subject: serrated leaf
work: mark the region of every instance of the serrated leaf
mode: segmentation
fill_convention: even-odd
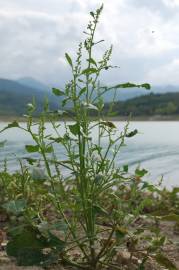
[[[54,95],[59,96],[63,96],[66,94],[61,90],[56,88],[52,88],[52,91]]]
[[[40,151],[39,150],[39,146],[37,145],[26,145],[25,147],[27,152],[31,153],[36,152]]]
[[[68,126],[70,130],[71,133],[76,136],[77,135],[80,133],[80,128],[78,124],[77,123],[73,125],[70,125]]]
[[[8,243],[6,249],[8,256],[11,256],[16,257],[18,264],[26,266],[29,265],[40,265],[41,261],[42,261],[43,257],[42,249],[47,246],[47,243],[44,238],[40,236],[41,237],[37,238],[37,232],[36,232],[32,230],[24,229],[20,234],[12,237],[11,239]],[[37,258],[35,254],[39,255],[37,256]]]
[[[16,215],[17,215],[24,211],[27,205],[27,203],[25,199],[21,199],[17,200],[12,200],[4,204],[3,203],[3,208],[6,209],[7,212],[12,213]]]
[[[0,131],[1,132],[5,131],[7,129],[16,127],[20,127],[18,122],[17,121],[13,121],[13,122],[9,124],[4,128]]]
[[[69,53],[65,53],[65,56],[70,66],[72,67],[73,65],[71,58],[68,54]]]

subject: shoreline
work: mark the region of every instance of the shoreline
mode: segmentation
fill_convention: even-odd
[[[165,116],[157,115],[153,115],[155,116],[143,116],[129,117],[121,116],[109,117],[105,117],[103,118],[109,121],[120,121],[124,122],[128,121],[133,122],[148,122],[159,122],[163,121],[166,122],[170,122],[179,121],[179,115]],[[3,122],[10,122],[15,121],[22,122],[26,122],[26,118],[25,117],[17,116],[0,116],[0,121]],[[67,117],[63,117],[58,121],[71,121],[73,120]],[[91,120],[95,121],[98,119],[95,117],[91,117]],[[34,117],[34,120],[38,120],[39,119]]]

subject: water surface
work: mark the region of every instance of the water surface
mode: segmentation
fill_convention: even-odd
[[[150,172],[147,177],[148,181],[156,183],[163,175],[164,179],[164,185],[169,187],[179,185],[179,122],[132,122],[129,126],[131,130],[138,129],[139,133],[138,135],[126,141],[127,146],[123,147],[117,159],[117,164],[120,166],[128,164],[131,171],[135,169],[140,164],[141,167],[146,169]],[[24,132],[16,128],[6,130],[4,133],[0,133],[0,141],[6,140],[7,141],[4,147],[0,149],[1,153],[0,158],[1,169],[4,158],[7,158],[9,169],[14,170],[18,169],[18,164],[17,159],[29,156],[24,149],[25,145],[32,143],[31,138]],[[116,125],[121,131],[125,123],[123,122],[115,122]],[[47,125],[48,134],[49,133],[53,134],[53,131],[48,123]],[[0,125],[0,130],[8,124],[1,122]],[[96,130],[94,129],[92,134],[95,139],[96,134]],[[60,154],[64,151],[61,149],[57,149],[58,154]],[[61,131],[63,134],[64,130],[62,125]]]

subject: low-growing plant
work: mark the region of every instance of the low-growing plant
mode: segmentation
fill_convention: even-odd
[[[5,183],[5,200],[2,207],[15,218],[13,228],[9,228],[10,240],[7,245],[7,254],[16,258],[19,265],[41,265],[45,267],[54,263],[68,264],[79,269],[125,269],[119,257],[121,250],[126,250],[130,255],[128,260],[125,264],[126,269],[145,269],[144,265],[150,257],[155,258],[161,264],[168,265],[168,269],[175,269],[173,264],[161,254],[161,248],[164,244],[166,238],[161,236],[159,231],[150,226],[146,229],[151,233],[144,233],[145,228],[136,224],[144,212],[144,208],[153,204],[149,196],[140,196],[155,187],[146,183],[143,178],[147,171],[137,168],[134,175],[130,175],[127,166],[120,168],[116,165],[116,158],[125,143],[126,138],[134,137],[138,131],[129,129],[129,123],[121,130],[103,114],[104,101],[103,96],[106,92],[111,91],[115,99],[116,91],[122,88],[139,87],[150,89],[150,85],[146,83],[137,85],[132,83],[124,83],[111,86],[105,86],[100,83],[100,74],[114,67],[109,63],[112,52],[112,46],[105,51],[101,59],[96,59],[93,55],[95,47],[104,40],[96,41],[95,36],[96,29],[103,7],[102,6],[94,12],[90,12],[91,19],[84,33],[87,37],[84,42],[79,44],[76,60],[73,60],[66,52],[65,56],[72,74],[71,80],[65,86],[63,90],[55,88],[52,90],[61,103],[62,110],[56,111],[50,110],[47,99],[44,104],[44,110],[38,118],[33,119],[36,109],[35,101],[28,105],[27,121],[25,126],[15,121],[7,126],[4,130],[15,127],[21,129],[31,135],[34,144],[24,146],[31,156],[26,158],[27,164],[21,166],[21,172],[9,176],[8,172],[2,172],[0,178],[2,182],[11,177],[11,181]],[[91,117],[91,111],[95,111],[97,116],[95,123]],[[53,129],[52,135],[47,128],[47,120]],[[109,110],[109,116],[112,115],[113,101]],[[72,120],[72,122],[66,121],[66,116]],[[61,149],[58,155],[56,149]]]

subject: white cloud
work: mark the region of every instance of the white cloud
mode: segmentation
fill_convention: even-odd
[[[173,7],[171,8],[178,7],[179,5],[179,1],[177,0],[163,0],[164,4],[168,6],[169,7]]]
[[[0,73],[0,77],[7,77],[14,78],[24,76],[30,76],[48,83],[63,83],[68,78],[69,74],[68,68],[65,64],[64,55],[66,51],[70,52],[73,56],[79,42],[83,36],[82,32],[87,23],[89,18],[88,13],[100,5],[102,1],[98,0],[85,1],[83,0],[25,0],[0,0],[1,9],[0,12],[0,27],[1,45],[0,56],[1,60]],[[106,1],[97,33],[96,40],[103,38],[107,41],[105,46],[109,46],[110,42],[114,44],[114,53],[113,60],[114,64],[120,65],[121,69],[109,74],[108,81],[121,80],[138,80],[142,81],[147,78],[155,81],[156,84],[163,82],[160,75],[160,70],[165,67],[174,62],[179,50],[179,8],[179,0],[114,0]],[[173,82],[178,84],[178,78],[177,71],[179,68],[176,64],[176,73],[174,71]],[[97,57],[102,50],[102,45],[97,51]],[[154,79],[153,70],[159,71]],[[166,77],[166,81],[171,79]]]
[[[150,81],[154,84],[156,84],[159,82],[162,84],[169,85],[167,84],[174,85],[179,85],[179,58],[176,59],[171,61],[171,62],[164,65],[159,66],[150,71],[146,79]]]

